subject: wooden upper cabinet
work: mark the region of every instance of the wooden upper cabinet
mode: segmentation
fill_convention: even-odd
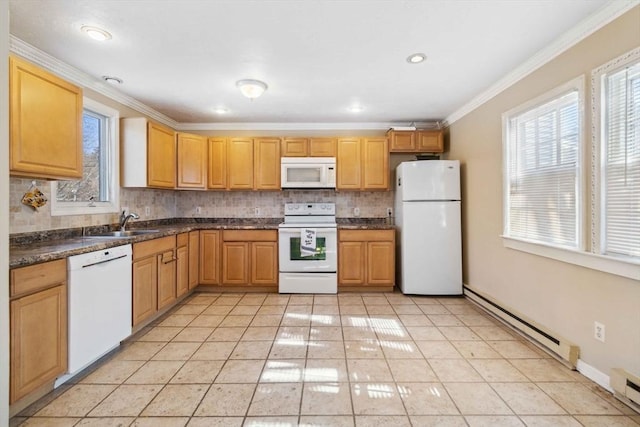
[[[283,157],[304,157],[308,156],[308,142],[309,142],[307,138],[283,138],[281,143],[282,147],[281,152]]]
[[[309,157],[336,157],[336,138],[311,138],[309,141]]]
[[[204,136],[182,133],[177,133],[177,187],[182,188],[205,189],[207,184],[206,180],[207,158],[207,140]]]
[[[371,138],[362,140],[362,188],[365,190],[389,190],[389,159],[388,140],[385,138]]]
[[[221,138],[213,137],[208,139],[208,159],[207,188],[212,189],[227,189],[227,142],[226,138]]]
[[[431,131],[417,131],[417,141],[418,151],[425,152],[440,153],[444,151],[443,136],[443,132],[439,130],[435,130]]]
[[[168,188],[176,188],[176,141],[175,132],[170,128],[151,122],[148,123],[147,162],[147,179],[149,187]]]
[[[387,132],[387,136],[390,142],[389,147],[389,152],[408,152],[431,153],[441,153],[444,151],[443,136],[443,130],[437,130],[397,131],[392,129]]]
[[[361,147],[359,138],[342,138],[337,140],[337,189],[346,190],[360,190],[361,186]]]
[[[82,124],[83,105],[82,89],[21,59],[12,56],[9,58],[10,100],[10,175],[52,179],[82,179],[83,159]]]
[[[336,157],[336,138],[282,138],[282,157]]]
[[[249,190],[253,189],[254,179],[254,173],[253,164],[254,160],[253,141],[249,138],[229,138],[227,146],[227,175],[228,177],[227,188],[231,190]]]
[[[279,138],[258,138],[254,140],[254,189],[259,190],[279,190],[281,187],[280,172],[280,150],[281,142]]]

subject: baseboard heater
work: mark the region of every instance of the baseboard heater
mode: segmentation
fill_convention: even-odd
[[[543,347],[547,349],[564,361],[572,369],[576,369],[576,365],[579,357],[579,347],[576,345],[546,329],[542,326],[520,314],[514,311],[501,306],[482,293],[465,285],[464,288],[464,294],[472,301],[504,322],[505,322],[534,340]]]
[[[640,410],[640,378],[620,368],[611,368],[610,385],[614,391],[614,395],[619,399],[636,410]]]

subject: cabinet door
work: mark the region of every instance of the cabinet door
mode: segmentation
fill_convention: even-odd
[[[390,131],[386,134],[390,139],[390,152],[411,152],[416,150],[416,139],[414,131]]]
[[[364,190],[388,190],[389,186],[389,157],[388,142],[386,138],[378,138],[374,139],[366,139],[362,141],[363,147],[363,163],[362,186]]]
[[[14,57],[9,57],[10,69],[9,73],[10,81],[10,173],[14,175],[58,179],[82,179],[83,159],[82,126],[83,100],[81,89],[29,63]]]
[[[254,189],[259,190],[279,190],[281,182],[280,179],[280,147],[281,143],[279,138],[261,138],[254,140]]]
[[[176,249],[176,297],[179,297],[185,294],[189,289],[189,251],[188,246],[181,246]]]
[[[249,247],[250,243],[246,242],[232,242],[222,242],[222,285],[245,285],[249,283]]]
[[[336,139],[332,138],[311,138],[309,141],[309,157],[336,157]]]
[[[188,250],[188,289],[190,290],[195,288],[199,283],[199,231],[189,231]]]
[[[360,140],[356,138],[344,138],[337,141],[337,189],[350,190],[359,190],[361,187],[361,155]]]
[[[209,138],[208,143],[208,162],[207,185],[208,189],[227,189],[227,142],[225,138]]]
[[[157,261],[155,256],[151,256],[134,262],[132,268],[133,282],[132,297],[133,301],[132,314],[132,325],[135,326],[154,314],[157,310]]]
[[[395,281],[395,245],[393,241],[376,241],[367,243],[367,279],[366,283],[370,285],[393,285]]]
[[[190,188],[205,189],[206,185],[207,146],[207,141],[205,137],[197,135],[178,133],[177,138],[177,186],[180,188]]]
[[[169,188],[176,188],[176,147],[175,132],[171,129],[152,122],[148,122],[147,162],[148,184],[150,187]]]
[[[199,238],[200,253],[199,268],[199,283],[203,285],[216,285],[220,283],[219,279],[220,261],[220,232],[216,230],[201,230]]]
[[[281,155],[284,157],[306,157],[308,154],[308,138],[283,138],[281,145]]]
[[[10,306],[11,329],[10,336],[10,403],[14,402],[43,385],[51,381],[67,370],[67,292],[66,285],[60,285],[34,294],[11,301]]]
[[[338,253],[338,283],[345,285],[361,285],[365,283],[365,272],[366,252],[365,254],[366,243],[358,241],[345,241],[339,242]]]
[[[439,153],[444,152],[443,137],[443,132],[439,130],[434,131],[421,131],[417,132],[418,144],[418,151],[422,152]]]
[[[251,139],[241,138],[233,138],[228,141],[227,152],[228,189],[233,190],[249,190],[253,189],[253,161],[254,163],[253,143]]]
[[[278,264],[277,260],[278,248],[277,242],[253,242],[251,245],[251,283],[258,285],[277,285],[278,277]]]
[[[158,311],[176,300],[176,258],[174,250],[171,251],[167,251],[157,255],[158,265],[158,280],[157,284],[158,306]]]

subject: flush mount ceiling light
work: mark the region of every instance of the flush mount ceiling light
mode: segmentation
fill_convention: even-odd
[[[100,28],[92,26],[83,26],[79,29],[93,39],[99,41],[105,41],[111,39],[112,35],[108,32]]]
[[[422,53],[416,53],[407,57],[406,61],[412,64],[417,64],[422,62],[426,60],[426,55]]]
[[[246,97],[252,99],[256,98],[262,95],[268,88],[267,84],[261,81],[252,79],[244,79],[236,82],[236,86],[240,89],[241,93]]]
[[[214,109],[214,112],[218,114],[225,114],[229,111],[225,108],[223,107],[219,107]]]
[[[354,106],[349,107],[349,111],[353,113],[358,113],[363,111],[363,107],[358,105],[354,105]]]
[[[104,75],[106,76],[102,76],[102,79],[107,82],[115,85],[122,84],[123,82],[123,80],[117,77],[112,76],[108,76]]]

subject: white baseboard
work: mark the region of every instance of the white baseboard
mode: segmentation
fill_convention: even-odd
[[[610,384],[610,377],[592,366],[586,363],[579,358],[577,362],[576,368],[581,374],[593,381],[599,385],[614,394],[614,391]]]

